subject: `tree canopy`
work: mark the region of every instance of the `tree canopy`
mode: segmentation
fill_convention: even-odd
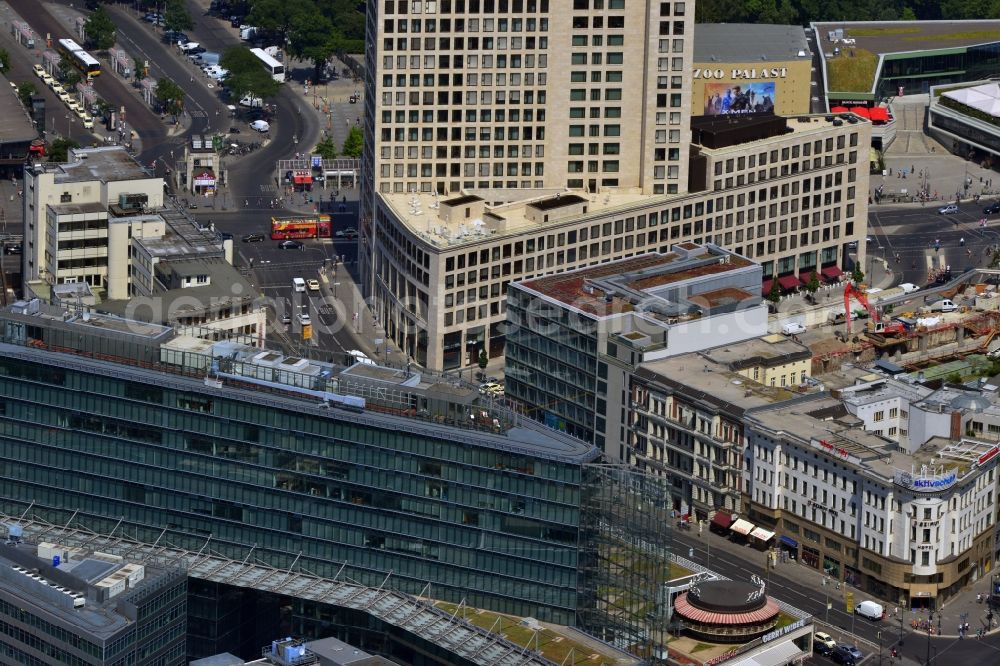
[[[84,28],[88,44],[99,50],[106,50],[110,48],[114,45],[117,28],[110,16],[103,6],[99,6],[96,10],[92,12],[85,23]]]
[[[338,150],[336,145],[329,136],[318,143],[312,152],[312,154],[319,155],[324,159],[332,159],[336,158],[338,154]]]
[[[49,162],[68,162],[68,150],[80,147],[76,141],[67,137],[61,137],[52,141],[47,148]]]
[[[359,126],[352,126],[344,142],[342,150],[343,155],[347,157],[360,158],[363,150],[363,135]]]
[[[155,90],[156,97],[163,103],[167,112],[173,115],[179,114],[183,108],[184,92],[176,83],[167,78],[161,78],[157,83]]]
[[[25,108],[30,109],[31,107],[31,98],[36,94],[37,90],[33,82],[28,81],[18,84],[17,89],[17,94],[21,102]]]
[[[10,67],[10,57],[9,52],[5,49],[0,49],[0,68],[5,74],[9,71]]]
[[[189,30],[194,27],[194,22],[183,0],[168,0],[164,14],[164,23],[167,30],[176,31],[182,31]]]
[[[878,3],[873,3],[867,0],[699,0],[696,5],[696,17],[698,22],[760,23],[793,24],[805,25],[812,21],[874,21],[960,19],[983,19],[1000,17],[1000,0],[884,0]]]
[[[82,76],[72,63],[63,56],[58,62],[57,67],[60,73],[62,81],[66,86],[72,88],[82,80]]]
[[[225,83],[232,93],[233,98],[238,100],[249,94],[261,98],[270,98],[277,95],[279,85],[261,63],[246,46],[237,46],[226,51],[220,59],[219,65],[229,71],[225,79]]]
[[[354,0],[297,0],[293,3],[286,0],[249,0],[250,12],[247,18],[247,23],[258,27],[286,46],[286,50],[293,56],[313,61],[315,71],[314,80],[318,80],[323,65],[328,58],[336,53],[362,53],[364,48],[365,28],[364,5]]]

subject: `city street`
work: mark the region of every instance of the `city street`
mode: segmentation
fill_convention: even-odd
[[[978,605],[974,614],[966,602],[975,597],[975,590],[966,590],[944,609],[943,636],[928,638],[926,634],[912,631],[909,624],[912,619],[926,619],[926,613],[912,613],[903,608],[903,622],[892,619],[890,606],[889,617],[881,622],[875,623],[847,611],[844,593],[852,590],[855,604],[874,597],[843,583],[839,591],[832,580],[825,586],[823,573],[793,560],[778,564],[768,571],[764,552],[731,542],[725,537],[713,533],[707,527],[700,533],[675,531],[676,553],[734,580],[747,580],[755,573],[767,581],[769,593],[782,600],[845,632],[855,634],[876,647],[881,637],[884,661],[888,663],[889,647],[902,636],[903,644],[900,651],[907,663],[924,664],[929,645],[933,664],[983,664],[1000,662],[1000,632],[995,632],[981,640],[956,638],[953,634],[961,612],[969,613],[967,620],[973,630],[981,626],[986,606]],[[814,663],[832,663],[822,657],[813,657]],[[862,644],[861,649],[867,653],[873,652],[870,646]],[[832,607],[827,613],[828,600]],[[877,659],[865,663],[878,663]]]
[[[978,204],[968,202],[961,205],[958,214],[938,215],[938,205],[919,206],[911,204],[895,206],[872,206],[869,213],[869,236],[873,239],[868,245],[869,260],[885,258],[888,266],[896,272],[903,272],[898,282],[910,282],[920,285],[927,283],[929,266],[941,267],[950,265],[956,273],[969,267],[985,265],[993,256],[985,251],[991,245],[995,250],[1000,244],[1000,218],[991,215],[986,228],[979,227],[978,223],[984,216],[981,211],[991,202],[984,199]],[[940,249],[935,252],[935,241],[940,241]]]

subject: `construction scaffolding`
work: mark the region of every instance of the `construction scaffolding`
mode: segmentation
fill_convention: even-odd
[[[665,663],[667,651],[669,596],[664,594],[668,582],[688,573],[671,564],[672,531],[675,518],[667,479],[642,472],[625,465],[586,465],[584,469],[585,481],[582,485],[580,573],[581,577],[580,628],[618,648],[645,659],[651,664]]]

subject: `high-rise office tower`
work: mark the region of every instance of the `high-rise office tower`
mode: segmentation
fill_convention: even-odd
[[[652,195],[686,191],[687,141],[680,141],[688,126],[693,2],[634,3],[623,0],[476,0],[369,2],[368,20],[364,179],[367,200],[376,193],[436,192],[442,196],[470,189],[569,188],[593,193],[605,188],[630,188]]]

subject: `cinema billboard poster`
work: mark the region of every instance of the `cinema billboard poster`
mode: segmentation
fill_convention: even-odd
[[[776,82],[764,82],[742,83],[737,84],[729,83],[706,83],[704,87],[704,114],[711,116],[716,115],[774,113]]]

